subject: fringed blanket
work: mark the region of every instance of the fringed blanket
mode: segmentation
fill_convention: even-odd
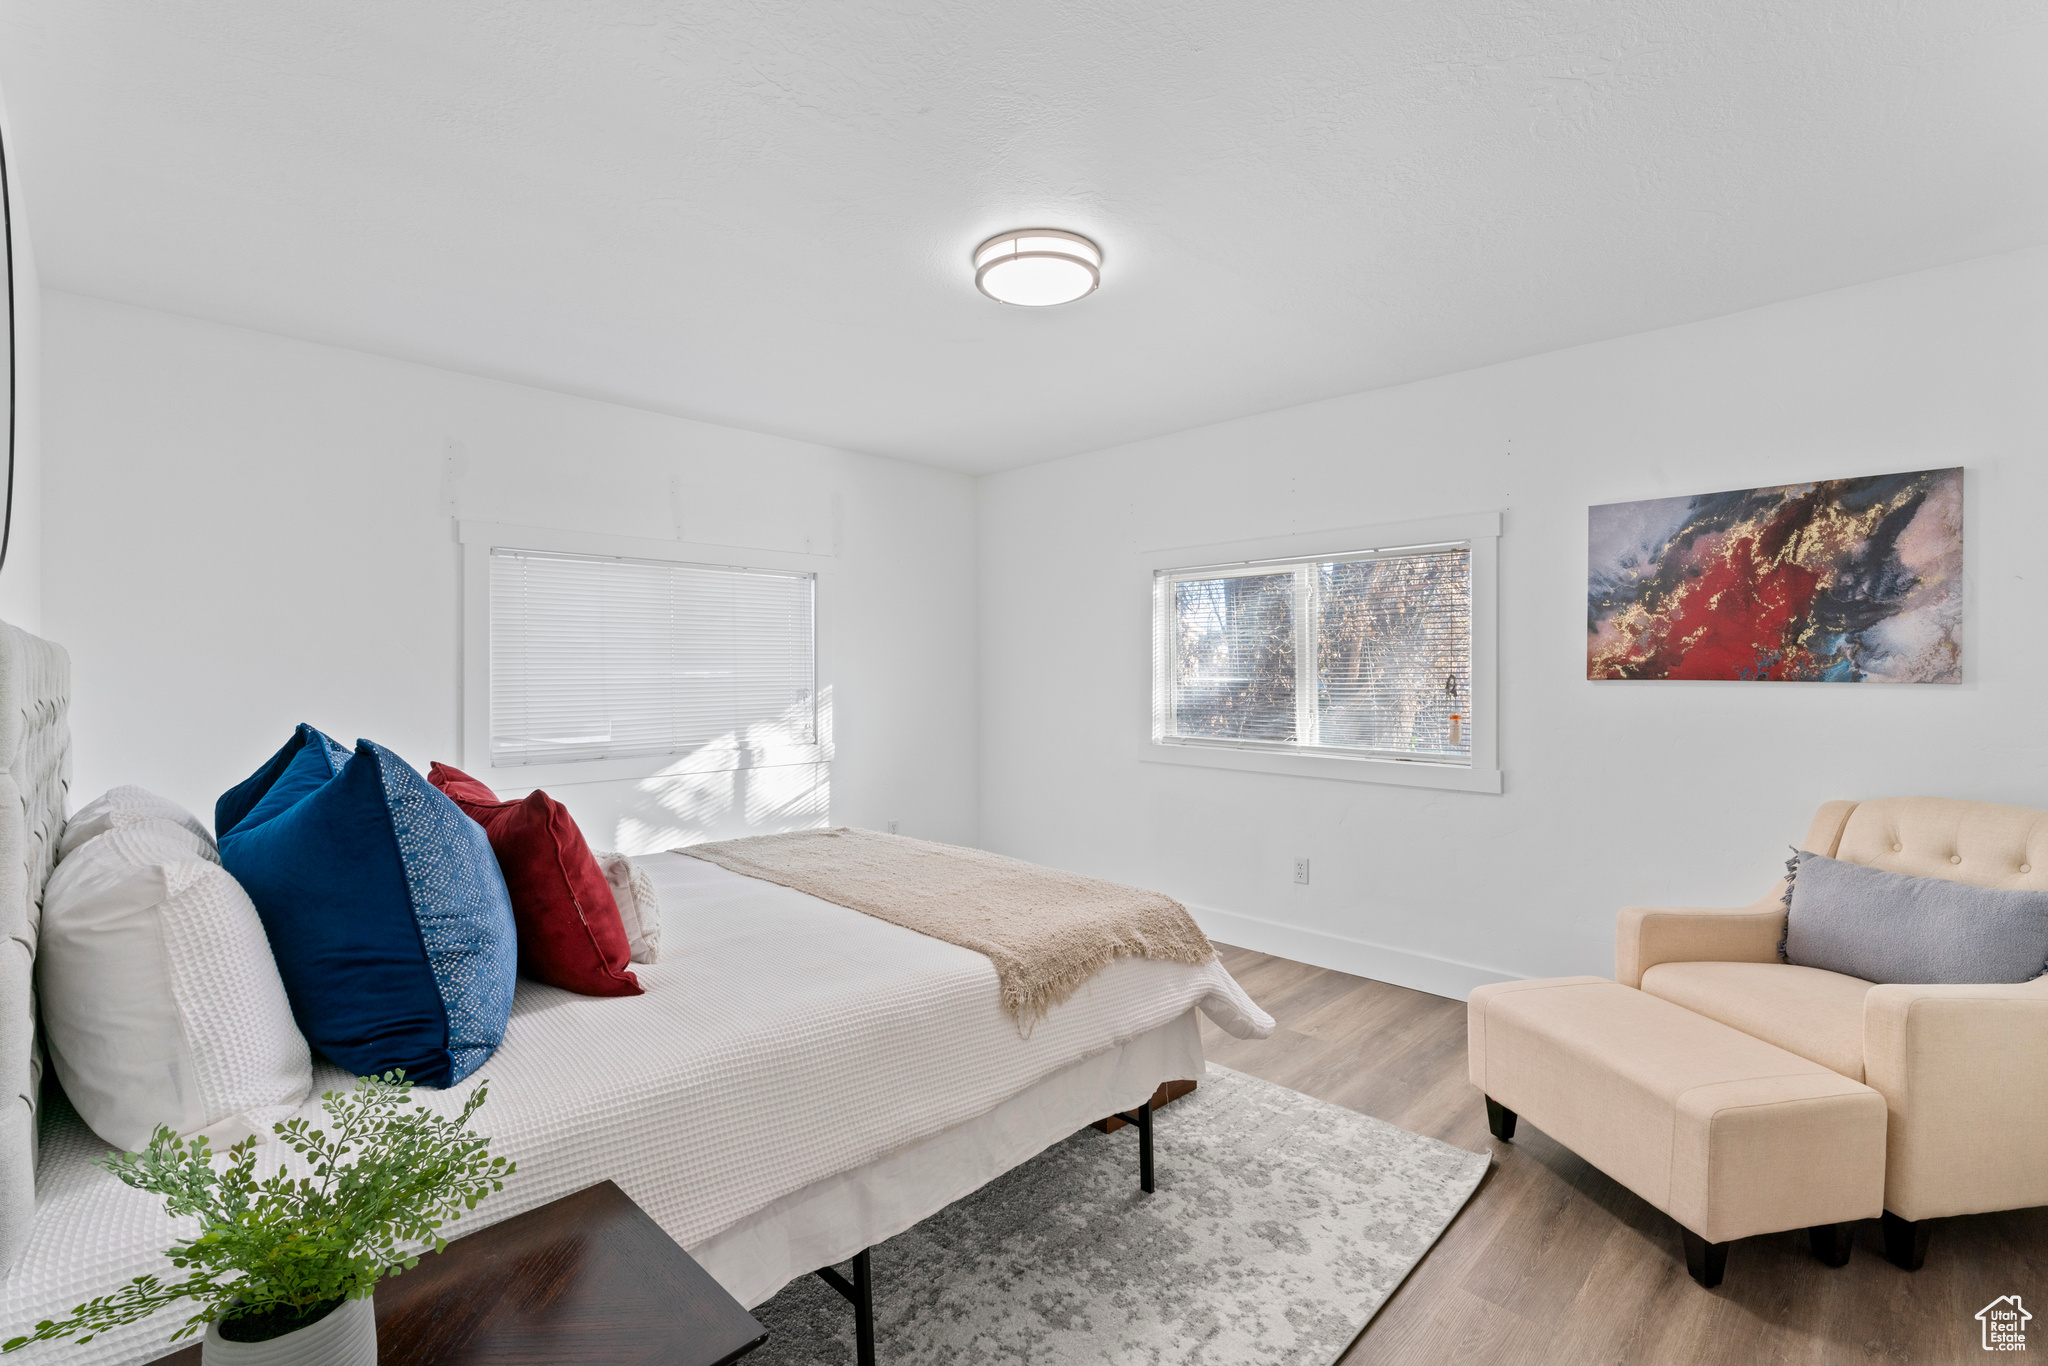
[[[743,875],[770,881],[988,956],[997,970],[1003,1005],[1024,1029],[1074,994],[1083,983],[1118,956],[1136,956],[1199,966],[1215,958],[1215,950],[1181,904],[1164,895],[971,849],[846,828],[760,836],[691,846],[677,851]]]

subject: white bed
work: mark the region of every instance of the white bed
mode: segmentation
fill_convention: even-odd
[[[759,1304],[791,1279],[892,1236],[1092,1120],[1141,1103],[1161,1081],[1201,1075],[1197,1009],[1239,1037],[1263,1036],[1272,1024],[1217,963],[1198,968],[1140,959],[1119,959],[1023,1037],[999,1004],[995,971],[985,957],[777,885],[743,877],[681,854],[642,858],[662,894],[664,962],[639,967],[645,995],[593,999],[522,980],[504,1045],[469,1083],[420,1097],[450,1111],[484,1078],[492,1092],[476,1123],[520,1169],[507,1188],[450,1231],[467,1233],[606,1178],[615,1181],[745,1304]],[[46,1115],[29,1243],[0,1290],[0,1331],[10,1332],[164,1265],[158,1253],[180,1233],[153,1198],[127,1189],[91,1164],[106,1148],[67,1113]],[[151,1361],[179,1320],[168,1313],[79,1345],[43,1343],[18,1358],[89,1365]],[[1159,1121],[1161,1162],[1172,1162],[1171,1109]],[[348,1083],[338,1068],[316,1068],[316,1091]]]

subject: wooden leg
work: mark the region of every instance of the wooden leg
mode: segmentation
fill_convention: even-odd
[[[1496,1139],[1505,1142],[1512,1141],[1516,1129],[1517,1113],[1501,1105],[1490,1097],[1485,1100],[1489,1126],[1492,1134]]]
[[[1163,1106],[1197,1090],[1197,1083],[1191,1079],[1162,1082],[1152,1097],[1151,1106],[1155,1113]],[[1090,1126],[1100,1132],[1110,1135],[1131,1121],[1119,1115],[1112,1115],[1096,1121]]]
[[[1720,1284],[1724,1274],[1729,1243],[1709,1243],[1688,1229],[1680,1228],[1689,1273],[1696,1282],[1706,1289],[1712,1289]]]
[[[1893,1264],[1907,1271],[1917,1271],[1923,1266],[1926,1254],[1931,1220],[1908,1221],[1886,1210],[1881,1219],[1886,1255]]]
[[[1815,1256],[1831,1268],[1847,1265],[1853,1251],[1855,1224],[1841,1223],[1813,1226],[1808,1229],[1810,1245]]]

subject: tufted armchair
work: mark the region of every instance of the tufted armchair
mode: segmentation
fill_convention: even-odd
[[[1882,1095],[1888,1107],[1883,1218],[1887,1255],[1913,1270],[1924,1258],[1929,1219],[2048,1204],[2048,976],[2017,985],[1886,985],[1781,962],[1777,953],[1786,917],[1782,882],[1752,906],[1733,910],[1625,908],[1617,921],[1617,979],[1862,1082]],[[1891,798],[1865,802],[1833,801],[1820,807],[1801,847],[1810,851],[1908,876],[1945,878],[1987,887],[2048,890],[2048,811],[1936,798]]]

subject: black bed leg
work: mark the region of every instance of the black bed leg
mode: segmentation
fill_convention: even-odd
[[[853,1283],[857,1292],[853,1302],[855,1317],[857,1366],[876,1366],[871,1258],[871,1249],[864,1249],[853,1257]]]
[[[1140,1178],[1141,1190],[1148,1195],[1155,1192],[1154,1172],[1153,1115],[1151,1102],[1147,1100],[1136,1112],[1138,1122],[1140,1154]]]
[[[1508,1109],[1488,1096],[1485,1101],[1489,1127],[1493,1136],[1500,1141],[1507,1142],[1512,1140],[1515,1132],[1517,1116],[1516,1112]]]
[[[1704,1288],[1711,1289],[1719,1285],[1724,1275],[1729,1244],[1725,1242],[1709,1243],[1688,1229],[1680,1227],[1688,1270],[1693,1279]]]
[[[863,1249],[852,1258],[853,1279],[849,1280],[832,1267],[821,1268],[815,1274],[833,1288],[854,1307],[855,1318],[857,1366],[877,1366],[874,1336],[873,1283],[871,1263],[871,1249]]]
[[[1917,1271],[1923,1266],[1927,1250],[1931,1220],[1908,1221],[1887,1210],[1881,1216],[1881,1225],[1887,1259],[1897,1266],[1907,1271]]]

